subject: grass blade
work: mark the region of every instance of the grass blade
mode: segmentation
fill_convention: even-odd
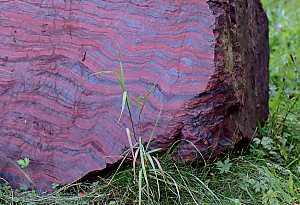
[[[119,84],[122,91],[123,93],[125,90],[125,89],[124,85],[123,85],[121,80],[119,76],[115,71],[114,73],[118,81],[118,85]]]
[[[137,179],[136,174],[136,164],[139,152],[140,148],[138,146],[138,148],[135,152],[133,160],[133,170],[135,181]]]
[[[289,174],[289,179],[288,183],[290,192],[294,197],[295,195],[295,194],[293,186],[293,175],[291,171]]]
[[[118,54],[120,66],[121,78],[121,83],[124,89],[125,89],[125,84],[124,71],[122,63],[120,50],[120,46],[118,46]]]
[[[144,159],[145,155],[145,151],[141,141],[141,137],[139,140],[140,148],[140,156],[142,168],[145,181],[146,181],[147,186],[149,186],[148,180],[147,177],[147,173],[146,169],[145,158]]]
[[[138,183],[139,189],[139,205],[141,205],[142,197],[142,171],[143,173],[142,168],[139,172],[139,182],[138,180],[139,185]]]
[[[134,157],[133,144],[131,138],[131,136],[129,128],[126,128],[126,131],[129,143],[132,155],[132,157]]]
[[[98,72],[91,74],[94,75],[99,75],[106,74],[113,73],[113,71],[100,71],[102,72]]]
[[[280,183],[280,182],[274,175],[267,167],[263,167],[262,171],[268,179],[271,184],[274,190],[275,189],[281,196],[281,197],[290,202],[293,200],[291,196],[286,192],[283,189],[284,184]]]
[[[146,146],[145,151],[149,150],[148,149],[153,136],[159,120],[160,116],[162,112],[162,109],[160,109],[159,113],[156,120],[155,124],[153,128],[150,136]]]
[[[284,83],[282,82],[274,97],[272,101],[270,101],[270,110],[273,115],[275,114],[279,107],[279,105],[278,105],[280,97],[283,91],[283,89]]]
[[[159,161],[157,158],[152,156],[152,157],[155,161],[158,166],[159,169],[164,179],[165,180],[166,180],[166,176]]]
[[[155,175],[156,179],[157,188],[158,194],[158,202],[160,199],[160,188],[158,178],[156,171],[156,168],[151,156],[149,156],[151,155],[146,153],[146,155],[151,165]]]
[[[126,101],[127,97],[127,93],[129,92],[125,91],[123,92],[122,105],[120,116],[118,120],[119,123],[120,121],[120,120],[122,116],[123,112],[125,108]]]
[[[145,150],[142,143],[141,138],[139,138],[140,155],[140,158],[142,167],[142,171],[144,179],[146,183],[147,191],[148,203],[150,200],[150,191],[148,179],[147,174],[146,165],[145,154]]]
[[[175,141],[167,151],[166,154],[167,157],[172,149],[173,151],[174,146],[180,142],[181,141],[185,141],[191,144],[192,146],[193,147],[194,147],[197,152],[201,157],[204,163],[205,168],[207,165],[207,163],[204,157],[200,151],[196,146],[195,144],[188,140],[184,139],[180,139],[180,140]]]
[[[191,192],[183,177],[175,163],[174,164],[174,165],[177,171],[185,186],[185,188],[188,192],[196,205],[198,204],[198,203]]]
[[[215,199],[219,202],[216,204],[222,204],[220,200],[214,193],[204,182],[194,175],[190,173],[187,173],[191,176],[195,178],[194,179],[200,183],[214,198]]]
[[[145,97],[141,108],[139,112],[139,120],[141,115],[141,114],[145,106],[145,105],[147,102],[150,95],[153,91],[157,84],[156,81],[146,95],[146,97]]]
[[[131,106],[129,93],[128,91],[126,95],[126,100],[129,111],[131,108]]]
[[[130,150],[127,150],[125,153],[127,154],[124,156],[117,169],[114,173],[112,177],[108,183],[108,185],[110,185],[114,178],[117,173],[126,159],[127,157],[130,152]]]
[[[161,148],[158,148],[151,150],[145,153],[147,154],[151,154],[157,152],[158,152],[162,149]]]
[[[178,200],[180,203],[181,199],[179,188],[176,181],[171,177],[170,176],[171,180],[172,180],[177,192]]]
[[[139,111],[139,102],[142,97],[143,96],[138,96],[138,98],[136,100],[136,106]]]

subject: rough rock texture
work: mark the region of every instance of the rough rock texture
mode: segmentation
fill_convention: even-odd
[[[16,187],[26,184],[40,191],[49,191],[53,182],[61,184],[74,182],[91,171],[104,169],[108,165],[118,162],[129,146],[125,128],[131,126],[127,110],[118,124],[119,113],[121,109],[122,93],[114,75],[90,75],[96,72],[107,70],[119,72],[118,45],[120,47],[122,60],[125,71],[126,87],[131,96],[133,105],[138,95],[145,95],[156,81],[158,85],[150,96],[141,119],[141,133],[145,142],[148,138],[161,108],[162,112],[151,147],[161,147],[167,149],[175,141],[180,140],[174,158],[181,160],[192,160],[201,158],[192,144],[196,146],[203,156],[207,158],[215,156],[242,139],[251,139],[256,128],[257,119],[263,124],[268,114],[268,63],[269,59],[268,36],[268,22],[259,0],[217,0],[213,1],[201,0],[104,0],[90,1],[76,0],[48,0],[0,1],[0,175]],[[30,185],[28,181],[8,159],[15,161],[25,157],[30,158],[30,166],[24,169],[35,183]],[[132,111],[135,126],[138,127],[138,111],[134,107]]]

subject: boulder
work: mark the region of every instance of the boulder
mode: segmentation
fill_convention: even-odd
[[[172,154],[173,159],[186,161],[207,159],[216,156],[242,140],[250,140],[254,135],[258,121],[262,124],[266,121],[268,114],[268,69],[269,57],[268,34],[268,20],[259,0],[102,0],[94,1],[72,0],[36,0],[18,1],[0,1],[0,173],[14,188],[26,184],[39,192],[51,191],[51,183],[65,184],[74,182],[90,172],[104,169],[108,166],[119,162],[130,146],[125,128],[131,128],[131,119],[127,108],[118,122],[122,105],[122,91],[114,74],[92,75],[95,73],[108,70],[120,74],[120,55],[124,71],[125,84],[131,100],[131,114],[137,138],[141,137],[143,142],[147,142],[161,109],[161,114],[150,147],[167,150],[176,142],[177,148]],[[155,82],[156,86],[149,97],[140,118],[136,100],[140,95],[145,97]],[[34,183],[32,184],[15,165],[16,161],[26,157],[30,159],[29,167],[23,169]],[[143,106],[143,98],[139,98],[139,107]],[[138,139],[132,138],[133,144]]]

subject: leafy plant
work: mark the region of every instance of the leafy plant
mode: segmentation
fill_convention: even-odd
[[[277,198],[277,193],[272,190],[269,190],[268,192],[263,195],[262,200],[262,204],[272,205],[276,205],[280,203],[279,202]]]
[[[254,188],[256,193],[260,193],[266,191],[264,190],[268,190],[269,187],[265,179],[261,180],[257,180],[257,182],[255,179],[254,185],[253,189]]]
[[[33,182],[31,179],[22,168],[24,168],[28,166],[29,164],[29,159],[25,157],[24,159],[25,160],[21,159],[21,164],[25,167],[20,168],[18,164],[17,163],[19,162],[16,163],[10,159],[0,151],[0,155],[1,155],[8,161],[16,167],[26,178],[30,183],[34,183]]]
[[[232,165],[233,164],[228,161],[230,161],[228,157],[224,162],[224,163],[221,161],[216,162],[218,163],[214,163],[216,164],[218,169],[219,169],[221,174],[224,173],[228,173]]]
[[[264,148],[270,150],[272,149],[273,141],[270,137],[263,137],[261,141],[262,142],[260,142],[263,147]]]
[[[27,191],[28,190],[28,186],[26,185],[24,185],[20,187],[20,190],[23,191]]]
[[[52,189],[55,189],[59,187],[61,185],[57,183],[52,183]]]
[[[17,164],[21,166],[21,168],[25,168],[29,166],[29,162],[30,162],[29,158],[25,157],[24,159],[21,159],[17,161]]]

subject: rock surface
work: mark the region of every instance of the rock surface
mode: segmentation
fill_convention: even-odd
[[[251,139],[255,131],[257,120],[264,123],[268,115],[268,63],[269,59],[268,36],[268,21],[259,0],[171,0],[102,0],[94,1],[72,0],[23,0],[0,1],[0,163],[1,177],[7,179],[15,188],[26,184],[40,192],[51,191],[51,183],[72,183],[92,171],[105,169],[109,164],[117,163],[129,146],[125,128],[131,126],[128,110],[125,110],[120,122],[118,122],[122,101],[122,93],[114,74],[92,75],[93,73],[108,70],[119,72],[118,46],[120,48],[122,61],[125,72],[126,88],[130,94],[133,104],[139,95],[145,95],[156,81],[157,85],[146,104],[141,120],[141,129],[137,129],[137,136],[142,135],[144,142],[148,139],[161,108],[162,112],[151,146],[167,149],[175,142],[179,140],[178,147],[173,157],[179,160],[192,160],[201,158],[192,142],[205,158],[214,157],[242,139]],[[33,179],[34,185],[30,183],[10,161],[16,161],[27,156],[30,160],[29,166],[23,170]],[[139,127],[138,110],[133,107],[132,112],[135,126]]]

